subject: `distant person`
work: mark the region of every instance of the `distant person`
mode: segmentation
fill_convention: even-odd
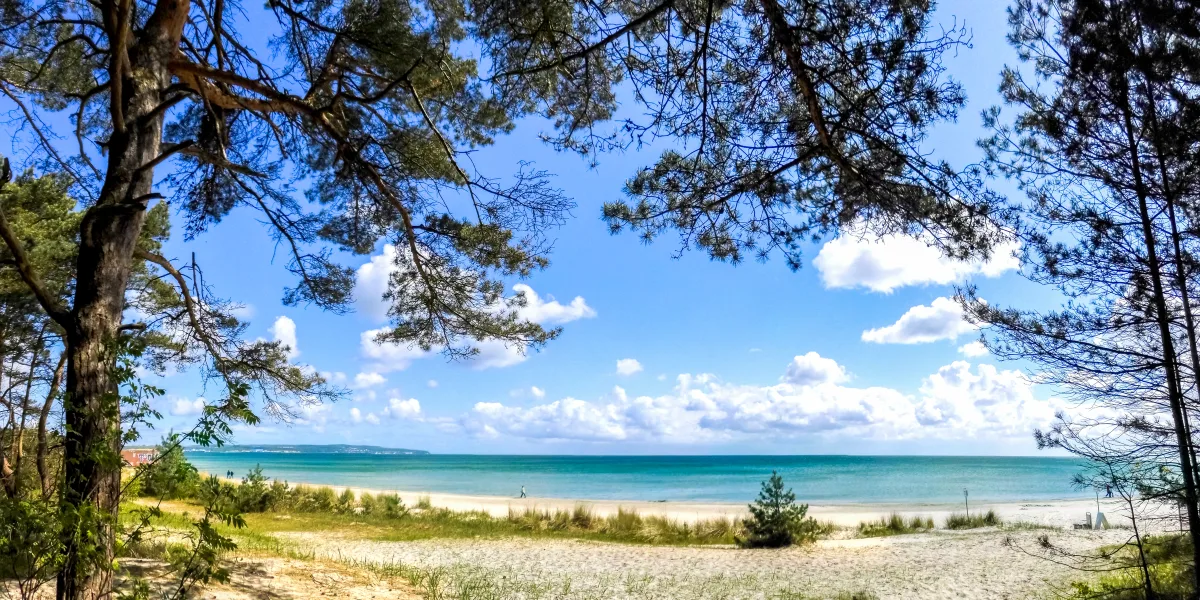
[[[1113,493],[1111,484],[1106,484],[1106,498],[1111,498],[1113,497]]]
[[[522,485],[520,491],[520,498],[527,498],[526,490],[524,485]]]

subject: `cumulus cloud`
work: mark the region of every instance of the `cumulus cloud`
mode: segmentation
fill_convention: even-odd
[[[206,404],[206,400],[203,396],[192,400],[184,398],[177,398],[170,408],[169,413],[174,416],[189,416],[201,414]]]
[[[854,387],[843,385],[845,369],[830,360],[811,353],[795,359],[776,385],[739,385],[724,382],[711,375],[680,375],[673,392],[659,396],[632,396],[620,387],[595,402],[570,397],[528,407],[510,406],[497,402],[480,402],[457,421],[458,430],[480,437],[512,436],[534,440],[571,440],[601,442],[632,440],[648,442],[696,443],[819,435],[861,439],[882,439],[1020,437],[1050,422],[1062,403],[1036,399],[1032,382],[1019,371],[1002,371],[990,366],[956,362],[925,378],[915,396],[886,387]]]
[[[421,416],[421,407],[419,402],[416,398],[403,399],[396,397],[389,399],[389,405],[384,409],[383,414],[394,419],[419,419]]]
[[[629,376],[642,371],[643,367],[638,360],[631,358],[627,358],[623,359],[619,359],[616,363],[616,374],[624,376]]]
[[[382,298],[387,290],[391,275],[397,267],[395,263],[397,256],[396,248],[390,244],[386,244],[381,254],[372,256],[368,262],[362,265],[357,269],[354,293],[355,302],[357,310],[376,321],[386,321],[389,304]]]
[[[530,391],[533,397],[540,399],[545,397],[545,392],[543,389],[536,386],[531,386]]]
[[[377,342],[376,337],[387,328],[363,331],[360,335],[360,350],[363,357],[371,361],[370,370],[377,373],[384,373],[406,369],[415,360],[431,354],[415,346]]]
[[[427,381],[427,387],[432,388],[436,388],[440,385],[438,381],[434,379],[431,379]]]
[[[841,383],[848,379],[845,369],[834,360],[822,357],[817,352],[810,352],[802,356],[795,356],[791,363],[787,366],[785,373],[781,379],[782,382],[798,386],[809,386],[827,383]]]
[[[347,379],[345,372],[336,371],[334,372],[324,371],[320,372],[320,376],[326,381],[333,384],[338,384],[345,383]]]
[[[921,305],[910,308],[893,325],[864,331],[861,337],[863,341],[884,344],[913,344],[926,343],[942,340],[952,340],[963,334],[975,331],[976,327],[965,320],[959,303],[949,297],[938,297],[929,306]]]
[[[569,304],[563,305],[548,294],[544,300],[529,286],[525,284],[515,284],[513,290],[524,297],[525,305],[519,311],[520,315],[527,320],[540,324],[555,325],[562,324],[585,318],[594,318],[597,313],[588,305],[582,296],[576,296]]]
[[[320,404],[306,404],[299,407],[299,417],[296,421],[297,424],[310,426],[313,430],[319,433],[323,433],[327,424],[331,410],[331,405],[322,403]]]
[[[380,420],[374,413],[370,412],[364,414],[359,408],[355,407],[350,410],[351,419],[353,423],[359,423],[364,422],[374,425],[379,424]]]
[[[373,256],[356,270],[355,300],[358,310],[377,322],[387,321],[389,304],[383,297],[397,268],[398,251],[392,244],[384,245],[381,254]],[[521,318],[543,325],[560,325],[581,319],[594,318],[596,313],[582,296],[577,296],[567,304],[563,304],[549,295],[541,296],[528,284],[514,284],[512,291],[523,298],[524,305],[516,310]],[[377,362],[375,370],[380,373],[405,369],[415,360],[437,352],[441,348],[435,348],[428,352],[403,346],[376,343],[374,339],[383,329],[374,329],[361,333],[361,349],[364,357]],[[528,357],[524,347],[495,340],[485,340],[474,343],[480,352],[469,360],[470,366],[477,370],[508,367],[524,362]]]
[[[300,355],[297,343],[296,328],[295,322],[286,316],[279,316],[274,322],[269,331],[275,341],[279,342],[287,348],[287,354],[289,359],[294,359]]]
[[[1019,260],[1014,254],[1019,248],[1018,242],[1000,244],[989,261],[960,261],[947,258],[936,248],[919,239],[901,235],[880,236],[868,234],[862,236],[848,232],[828,242],[822,247],[814,261],[826,288],[850,288],[861,287],[874,291],[888,293],[902,286],[953,283],[974,276],[994,277],[1019,268]]]
[[[988,351],[985,345],[979,341],[974,341],[959,347],[958,347],[957,351],[967,357],[978,357],[988,354]]]
[[[354,387],[358,389],[363,389],[377,386],[386,382],[386,378],[379,373],[372,371],[364,371],[356,374],[354,381]]]

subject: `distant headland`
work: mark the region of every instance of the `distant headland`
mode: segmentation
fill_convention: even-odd
[[[330,444],[326,445],[292,445],[259,444],[255,445],[227,445],[220,447],[208,447],[190,446],[185,448],[185,452],[228,453],[274,453],[297,454],[358,454],[381,455],[429,455],[428,451],[415,449],[395,448],[367,445]]]

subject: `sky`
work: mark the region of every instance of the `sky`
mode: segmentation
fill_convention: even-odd
[[[526,355],[491,344],[474,361],[450,362],[440,355],[373,343],[373,332],[387,325],[382,298],[393,248],[380,245],[370,257],[357,257],[356,311],[341,316],[281,303],[284,288],[292,284],[285,259],[253,212],[240,210],[196,240],[185,243],[177,232],[163,252],[174,259],[195,255],[216,294],[245,304],[239,315],[251,321],[248,336],[281,340],[292,348],[294,363],[310,366],[349,391],[343,401],[307,408],[291,423],[267,419],[256,427],[238,426],[236,444],[349,443],[423,449],[439,453],[572,454],[1037,454],[1032,431],[1047,425],[1065,404],[1049,390],[1033,384],[1023,365],[996,361],[977,341],[980,333],[963,321],[953,295],[954,284],[974,283],[987,301],[1005,305],[1044,301],[1051,293],[1022,279],[1009,247],[987,263],[956,263],[915,239],[839,237],[810,245],[801,270],[792,273],[781,259],[736,265],[712,262],[701,252],[677,253],[677,239],[668,234],[648,246],[633,235],[610,235],[600,217],[601,203],[620,198],[623,182],[640,166],[654,161],[653,151],[605,155],[594,168],[577,155],[556,153],[536,139],[544,124],[530,120],[474,157],[483,171],[512,172],[521,159],[558,175],[554,182],[578,203],[572,218],[557,232],[550,268],[509,285],[510,293],[526,295],[525,317],[564,332],[541,351]],[[973,46],[947,58],[948,74],[963,83],[969,99],[957,122],[938,126],[928,148],[959,166],[978,160],[982,110],[998,103],[997,87],[1002,66],[1017,59],[1006,43],[1005,2],[945,1],[938,7],[937,22],[964,24],[973,31]],[[154,403],[164,416],[147,442],[169,430],[188,429],[215,388],[205,388],[193,372],[150,378],[168,393]],[[994,189],[1016,195],[1013,185],[999,180]]]

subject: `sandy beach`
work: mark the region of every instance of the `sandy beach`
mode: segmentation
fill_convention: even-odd
[[[782,598],[827,599],[865,591],[878,600],[1007,599],[1051,598],[1074,582],[1093,577],[1060,557],[1053,559],[1040,547],[1043,536],[1071,556],[1126,542],[1133,536],[1122,515],[1121,499],[1100,499],[1099,506],[1114,528],[1084,531],[1071,527],[1097,511],[1097,499],[1065,499],[1052,501],[971,504],[971,511],[995,510],[1005,524],[962,531],[938,529],[924,533],[870,538],[855,537],[857,523],[893,513],[931,517],[940,524],[948,514],[964,510],[962,504],[850,504],[810,506],[809,515],[840,526],[833,536],[809,546],[770,550],[748,550],[727,546],[684,546],[629,544],[590,540],[523,537],[389,540],[353,527],[336,531],[307,531],[285,515],[273,518],[272,536],[330,569],[360,578],[359,588],[330,589],[328,597],[374,597],[396,581],[374,578],[370,573],[403,572],[412,584],[408,589],[389,588],[386,597],[455,597],[456,590],[486,588],[490,598],[526,598],[660,600],[679,598],[745,599]],[[745,515],[745,504],[624,501],[547,498],[514,498],[331,486],[339,494],[348,489],[357,494],[397,493],[410,508],[426,497],[432,506],[459,511],[482,511],[498,516],[525,509],[568,510],[583,503],[600,516],[624,509],[691,522],[717,517],[737,518]],[[297,594],[286,581],[289,571],[276,560],[253,555],[243,558],[245,572],[268,572],[267,579]],[[216,593],[213,599],[243,598]],[[1164,520],[1157,527],[1169,527],[1172,521]]]
[[[634,510],[643,515],[656,515],[687,522],[716,518],[741,518],[747,514],[747,504],[708,502],[654,502],[630,500],[604,500],[531,497],[526,498],[454,494],[405,490],[393,490],[344,486],[327,486],[340,493],[349,488],[355,495],[388,493],[399,495],[406,505],[413,506],[426,497],[433,506],[458,511],[481,511],[496,516],[505,516],[512,510],[523,511],[529,508],[545,510],[569,510],[584,504],[600,517],[615,514],[619,509]],[[970,503],[970,512],[993,510],[1005,521],[1065,528],[1084,521],[1088,513],[1102,512],[1114,526],[1128,523],[1122,515],[1124,506],[1119,498],[1081,499],[1070,499],[1017,502],[992,502]],[[961,513],[967,508],[961,503],[866,503],[862,504],[809,504],[808,515],[844,527],[854,527],[861,522],[896,513],[906,516],[928,516],[939,522],[952,513]],[[294,483],[298,485],[314,486],[318,484]]]

